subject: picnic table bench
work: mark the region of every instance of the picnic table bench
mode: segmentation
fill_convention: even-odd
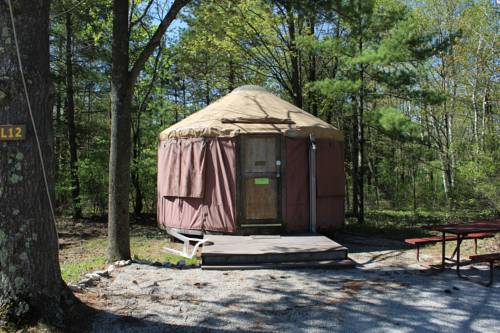
[[[474,263],[482,263],[484,262],[489,263],[490,267],[489,273],[489,279],[488,283],[484,284],[487,286],[491,286],[493,282],[494,272],[494,264],[496,261],[500,261],[500,253],[489,253],[491,254],[486,254],[470,256],[471,262]]]
[[[420,246],[423,245],[435,243],[445,241],[456,241],[458,236],[455,235],[451,236],[447,236],[443,238],[442,236],[434,236],[417,238],[413,238],[405,239],[405,243],[416,246],[417,252],[417,261],[421,260],[420,259]],[[495,236],[490,233],[469,233],[464,236],[463,239],[474,239],[474,250],[477,255],[477,240],[487,238]]]
[[[460,255],[460,250],[462,242],[465,239],[471,234],[484,233],[491,234],[500,233],[500,218],[496,217],[490,219],[478,220],[468,223],[462,223],[439,225],[432,225],[420,227],[424,229],[441,232],[442,236],[441,238],[442,248],[442,259],[441,268],[445,269],[445,261],[451,261],[456,267],[456,272],[459,277],[462,277],[460,270],[461,266],[471,262],[461,262]],[[476,256],[472,256],[471,260],[477,262],[490,262],[490,278],[493,273],[493,266],[494,262],[499,260],[497,252],[492,254]],[[446,257],[445,248],[446,240],[448,236],[445,234],[452,234],[452,237],[456,237],[456,247],[451,258]]]

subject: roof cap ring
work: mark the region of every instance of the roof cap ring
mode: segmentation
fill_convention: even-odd
[[[259,91],[266,92],[268,91],[264,88],[260,86],[256,85],[244,85],[234,89],[233,92],[253,91]]]

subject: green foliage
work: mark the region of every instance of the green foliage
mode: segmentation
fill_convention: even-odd
[[[344,96],[348,94],[351,94],[359,90],[360,84],[360,81],[341,80],[326,79],[310,83],[310,89],[319,91],[322,94],[326,96],[333,97],[337,97]]]
[[[427,0],[416,3],[394,0],[318,1],[209,0],[193,2],[182,16],[182,23],[163,41],[159,52],[148,61],[138,80],[132,104],[133,157],[132,166],[131,210],[135,210],[135,198],[140,195],[144,213],[154,213],[156,200],[156,154],[159,132],[242,84],[259,84],[293,102],[295,88],[303,95],[303,108],[344,131],[346,148],[346,167],[348,183],[352,185],[354,122],[363,97],[363,107],[365,198],[369,208],[403,209],[413,211],[440,209],[498,210],[499,164],[498,101],[500,97],[495,75],[498,70],[497,9],[488,1],[451,1]],[[65,118],[65,11],[70,7],[73,21],[73,45],[77,135],[82,208],[85,214],[105,214],[107,207],[107,185],[109,138],[109,90],[112,2],[108,0],[89,0],[73,8],[67,0],[58,0],[53,2],[51,20],[51,66],[56,87],[56,111],[54,116],[56,169],[56,196],[59,212],[66,214],[71,206],[69,159]],[[136,58],[157,25],[162,6],[155,2],[144,16],[142,24],[135,25],[130,34],[132,60]],[[133,0],[132,22],[141,18],[149,0]],[[293,82],[293,57],[298,58],[298,82]],[[295,40],[291,38],[290,23],[294,25]]]
[[[107,210],[107,172],[106,161],[90,159],[81,159],[79,162],[79,173],[82,193],[81,198],[86,205],[88,213],[97,214],[103,214]]]
[[[459,182],[457,186],[457,192],[460,196],[460,200],[468,207],[489,206],[500,212],[500,165],[490,156],[483,154],[471,160],[461,163],[457,168],[457,178]]]
[[[377,108],[371,112],[367,120],[370,125],[374,126],[380,130],[386,135],[393,138],[402,139],[400,140],[416,138],[419,133],[418,131],[419,127],[398,109],[391,107]]]
[[[413,95],[416,100],[420,101],[421,104],[426,105],[439,105],[443,103],[447,100],[448,96],[439,91],[423,89],[413,91]]]

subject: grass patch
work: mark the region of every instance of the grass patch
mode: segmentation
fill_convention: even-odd
[[[60,262],[63,279],[68,283],[75,283],[82,279],[85,274],[106,267],[106,257],[107,241],[104,235],[97,235],[93,238],[79,239],[77,235],[72,235],[72,242],[68,245],[62,248],[60,252]],[[199,263],[199,258],[188,259],[176,255],[163,252],[163,248],[166,246],[179,249],[182,244],[170,242],[165,232],[159,230],[155,227],[138,226],[134,226],[131,231],[131,237],[130,241],[132,257],[136,260],[176,264],[181,260],[185,261],[187,265],[194,265]]]
[[[167,246],[174,248],[179,248],[179,244],[170,242],[164,235],[161,237],[142,236],[131,236],[131,249],[134,259],[161,262],[169,262],[176,265],[180,260],[184,260],[189,265],[199,263],[199,258],[195,257],[196,258],[189,259],[173,254],[163,252],[163,248]]]
[[[106,260],[104,256],[97,256],[88,259],[77,262],[71,262],[65,263],[61,265],[61,271],[64,281],[69,282],[76,282],[82,278],[85,274],[102,268],[105,266]]]
[[[456,211],[452,212],[444,211],[433,211],[419,210],[415,211],[409,210],[370,210],[365,215],[365,222],[361,225],[353,218],[346,219],[346,231],[369,236],[375,236],[399,240],[406,238],[417,237],[422,237],[432,235],[431,231],[420,229],[422,225],[442,224],[471,221],[475,219],[486,218],[494,215],[488,211],[481,212],[467,211]]]

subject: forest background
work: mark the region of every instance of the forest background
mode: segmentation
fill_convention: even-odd
[[[493,1],[399,1],[391,0],[357,1],[320,1],[206,0],[192,2],[183,9],[138,77],[131,104],[132,121],[130,210],[136,217],[156,213],[156,157],[159,132],[243,84],[258,84],[340,129],[345,133],[346,214],[361,222],[373,212],[396,211],[419,215],[433,214],[492,215],[500,211],[500,126],[498,75],[498,22],[500,10]],[[57,96],[53,114],[57,214],[76,218],[106,215],[108,206],[108,171],[110,139],[110,94],[112,22],[112,2],[108,0],[85,0],[77,2],[57,0],[52,3],[50,19],[51,68]],[[130,15],[130,56],[132,61],[138,57],[168,9],[163,0],[133,0]]]

